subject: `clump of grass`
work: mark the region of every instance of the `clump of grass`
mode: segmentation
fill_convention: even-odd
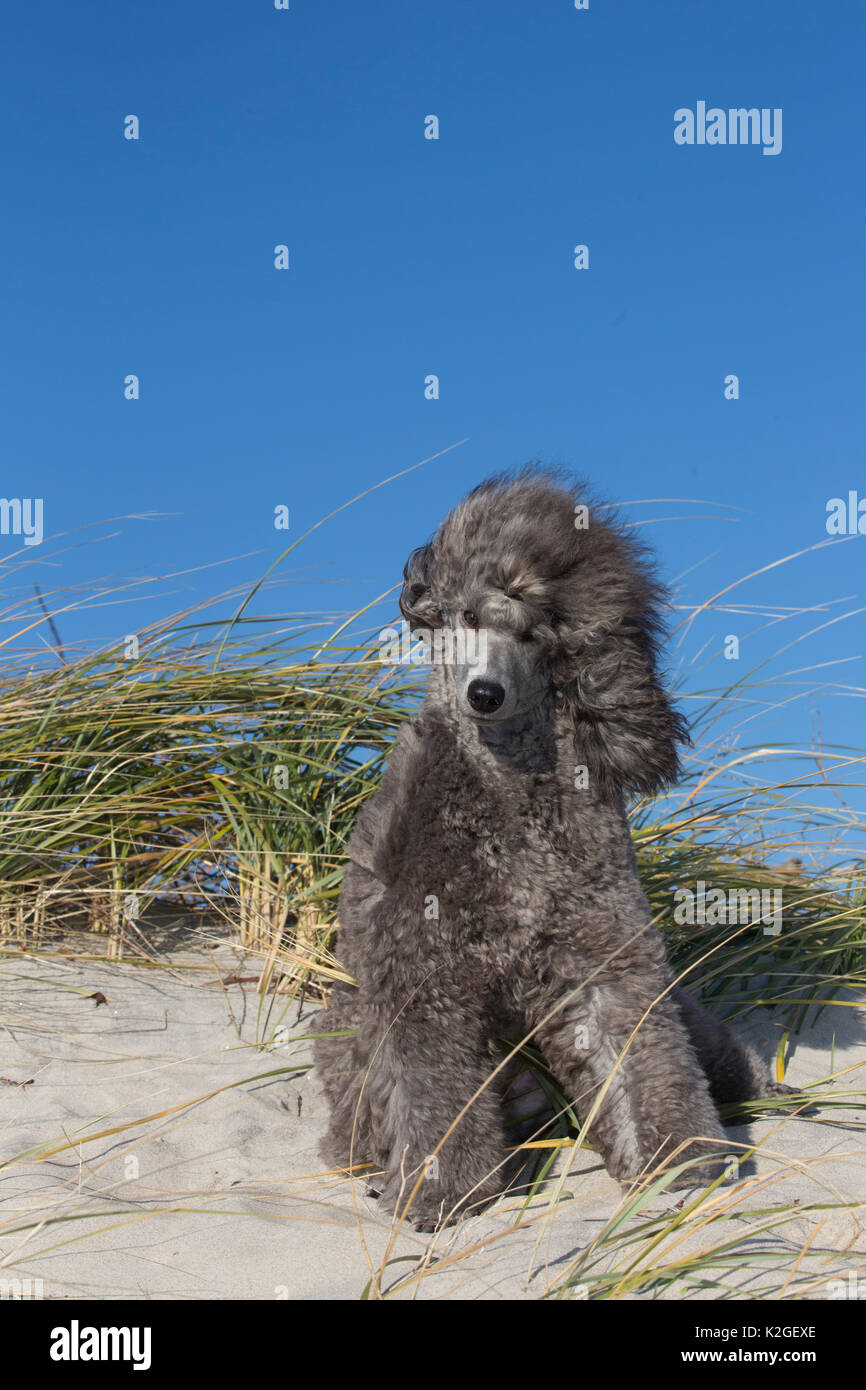
[[[332,922],[347,837],[358,808],[374,789],[397,725],[406,714],[403,685],[364,651],[333,650],[327,666],[272,640],[251,650],[239,637],[223,649],[221,663],[214,665],[217,640],[189,640],[189,615],[178,615],[142,634],[134,660],[121,647],[54,668],[0,675],[0,935],[23,944],[57,931],[88,927],[108,933],[110,954],[118,954],[134,926],[146,924],[150,905],[172,901],[232,920],[246,946],[266,953],[281,944],[318,963],[319,926]]]

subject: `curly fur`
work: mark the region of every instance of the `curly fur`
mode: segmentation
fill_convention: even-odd
[[[379,792],[362,812],[352,837],[340,905],[339,955],[358,987],[338,986],[318,1028],[344,1036],[319,1039],[315,1057],[332,1113],[322,1155],[335,1167],[372,1161],[382,1171],[381,1204],[393,1211],[423,1173],[410,1214],[431,1226],[491,1199],[502,1189],[505,1152],[501,1098],[507,1073],[489,1085],[495,1039],[534,1036],[583,1121],[612,1074],[588,1135],[614,1178],[629,1181],[669,1159],[702,1158],[681,1183],[718,1174],[727,1145],[714,1102],[738,1101],[773,1090],[761,1062],[730,1030],[671,985],[672,974],[639,881],[623,800],[629,791],[654,792],[676,777],[685,727],[658,678],[657,657],[664,595],[645,552],[607,510],[591,505],[587,526],[575,524],[584,497],[552,474],[532,466],[514,477],[497,476],[476,487],[407,562],[400,610],[415,628],[479,629],[490,638],[487,669],[434,664],[421,708],[399,735]]]

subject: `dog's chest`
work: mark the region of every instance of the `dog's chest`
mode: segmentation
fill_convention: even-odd
[[[486,787],[466,813],[444,809],[435,826],[428,826],[428,835],[439,840],[436,850],[438,862],[446,867],[446,904],[456,940],[467,941],[500,938],[504,927],[534,929],[565,899],[571,899],[578,891],[583,872],[572,798],[550,781],[538,784],[523,782],[491,790]]]
[[[597,900],[600,886],[622,876],[622,844],[627,832],[614,807],[602,803],[591,790],[576,790],[567,768],[538,773],[497,768],[481,756],[470,756],[447,741],[425,738],[415,750],[410,774],[401,783],[390,806],[387,837],[380,860],[395,923],[413,922],[412,938],[424,937],[432,960],[443,949],[485,972],[500,972],[521,964],[521,953],[532,952],[534,944],[554,932],[578,935],[590,901]]]

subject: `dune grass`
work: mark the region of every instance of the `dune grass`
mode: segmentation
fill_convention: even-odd
[[[41,939],[48,932],[87,926],[108,935],[111,954],[119,953],[154,902],[177,902],[231,918],[250,948],[270,950],[276,940],[308,957],[311,925],[332,919],[342,866],[345,837],[360,804],[376,785],[383,757],[403,714],[401,685],[380,665],[345,651],[330,667],[318,666],[286,649],[230,647],[214,670],[214,641],[188,642],[182,615],[143,635],[136,659],[112,650],[58,667],[0,677],[0,935],[23,943]]]
[[[388,668],[365,646],[326,645],[325,659],[310,659],[311,635],[297,623],[293,645],[277,634],[251,641],[241,619],[225,643],[225,623],[202,639],[199,615],[179,614],[143,633],[134,659],[120,647],[59,665],[0,671],[0,938],[24,944],[63,930],[88,928],[107,937],[109,955],[121,954],[145,927],[151,904],[175,902],[225,919],[262,958],[267,981],[278,971],[281,988],[326,982],[340,971],[330,951],[346,842],[359,807],[374,792],[395,731],[420,694],[418,668]],[[706,764],[697,743],[675,797],[636,802],[631,811],[634,841],[644,885],[675,962],[695,989],[742,1012],[761,1003],[784,1011],[792,1026],[813,1006],[863,983],[866,906],[864,864],[839,850],[839,816],[810,804],[810,793],[828,784],[827,758],[810,754],[813,767],[791,780],[774,782],[771,772],[788,749],[738,748],[728,761]],[[783,926],[771,935],[757,922],[732,931],[727,921],[676,924],[676,894],[701,883],[712,889],[778,892]],[[850,754],[833,761],[859,768],[864,755]],[[799,816],[805,828],[799,837],[789,831]],[[730,691],[712,697],[718,709]]]

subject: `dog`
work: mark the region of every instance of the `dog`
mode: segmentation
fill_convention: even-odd
[[[686,728],[662,683],[657,665],[665,595],[645,550],[613,516],[550,472],[533,465],[515,475],[492,477],[471,491],[406,563],[400,608],[413,629],[452,638],[456,659],[434,663],[420,710],[402,727],[378,793],[364,806],[351,837],[339,908],[338,955],[357,985],[338,985],[317,1025],[316,1065],[331,1111],[322,1157],[340,1169],[371,1162],[383,1175],[373,1186],[384,1210],[406,1209],[424,1230],[479,1209],[502,1192],[506,1156],[501,1098],[513,1068],[497,1068],[496,1039],[530,1039],[543,1053],[612,1177],[625,1184],[682,1163],[670,1186],[690,1186],[719,1177],[731,1160],[716,1104],[757,1098],[778,1091],[758,1056],[677,987],[642,889],[626,814],[626,796],[656,792],[676,779]],[[474,642],[484,645],[484,663],[461,659]]]

